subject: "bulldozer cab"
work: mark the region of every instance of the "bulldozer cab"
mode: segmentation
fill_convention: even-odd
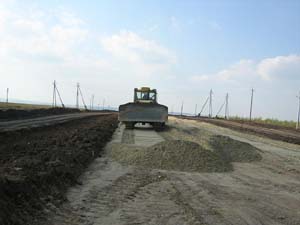
[[[134,89],[134,102],[137,103],[157,103],[157,94],[156,89],[151,89],[147,87],[143,87],[139,89],[137,88]]]

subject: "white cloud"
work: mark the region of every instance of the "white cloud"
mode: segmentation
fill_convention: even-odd
[[[251,60],[240,60],[240,61],[234,64],[228,68],[221,71],[217,73],[216,77],[222,80],[231,80],[236,79],[242,77],[242,78],[246,78],[252,76],[254,76],[255,72],[255,65],[253,61]]]
[[[294,80],[295,79],[300,79],[300,55],[289,55],[287,56],[279,56],[272,58],[268,58],[263,60],[258,64],[257,68],[257,72],[261,77],[261,78],[265,80],[280,79],[285,79],[289,80],[290,79]]]
[[[195,75],[191,77],[191,80],[194,81],[204,81],[209,80],[209,76],[207,75]]]
[[[135,33],[131,31],[121,31],[120,33],[107,37],[101,39],[101,43],[104,49],[115,57],[122,59],[131,63],[141,63],[147,65],[165,65],[172,64],[176,62],[176,58],[175,54],[168,49],[160,45],[152,40],[145,39]]]
[[[34,32],[37,33],[43,31],[45,27],[44,28],[44,24],[40,21],[28,18],[15,18],[15,22],[14,20],[11,25],[13,26],[16,31],[30,32]]]
[[[249,81],[256,77],[257,77],[255,69],[255,63],[251,60],[240,60],[240,61],[230,66],[215,73],[209,74],[202,74],[194,76],[193,76],[189,79],[193,82],[198,82],[196,81],[202,82],[206,81],[207,82],[235,82],[233,83]]]
[[[30,10],[19,8],[15,8],[10,4],[7,5],[3,4],[0,8],[0,28],[1,32],[0,39],[0,57],[3,56],[2,63],[8,58],[12,59],[13,58],[21,60],[29,60],[33,57],[39,58],[50,59],[56,58],[62,61],[75,57],[74,51],[76,44],[86,39],[88,32],[81,24],[80,19],[76,19],[76,16],[65,11],[60,11],[60,13],[52,14],[49,12],[36,9],[34,13]]]
[[[0,3],[0,76],[1,80],[0,87],[0,94],[6,87],[10,87],[12,96],[14,98],[51,102],[51,84],[55,78],[64,91],[60,91],[66,103],[74,103],[74,92],[76,83],[80,82],[83,86],[88,88],[86,95],[94,94],[100,96],[103,92],[110,93],[109,97],[112,105],[117,105],[131,97],[132,88],[144,85],[150,85],[158,81],[170,79],[170,68],[176,61],[176,56],[172,51],[153,40],[149,40],[131,31],[125,31],[101,38],[99,43],[99,34],[89,30],[87,24],[73,13],[61,8],[57,9],[53,8],[47,9],[37,8],[37,5],[25,7],[17,3],[4,4]],[[112,87],[122,82],[122,86],[112,92]]]
[[[60,20],[62,23],[63,24],[67,26],[77,26],[84,25],[85,23],[84,21],[76,16],[72,13],[62,10],[64,11],[59,11],[57,16],[58,16]]]
[[[250,81],[269,80],[300,80],[300,55],[289,55],[287,56],[279,56],[271,58],[267,58],[262,60],[258,62],[251,60],[242,60],[232,65],[227,68],[212,74],[203,74],[196,76],[192,76],[190,80],[197,81],[236,81],[245,83]]]

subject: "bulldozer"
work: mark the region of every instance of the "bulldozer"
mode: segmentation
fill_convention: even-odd
[[[168,119],[168,107],[164,105],[158,104],[157,99],[157,93],[156,89],[151,89],[148,87],[142,87],[140,88],[134,88],[134,101],[129,103],[124,104],[119,106],[119,121],[125,124],[127,129],[133,129],[137,123],[146,124],[150,124],[156,130],[163,130]]]

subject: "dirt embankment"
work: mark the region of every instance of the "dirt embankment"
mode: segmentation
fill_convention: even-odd
[[[0,224],[6,225],[11,224],[35,224],[35,221],[47,211],[51,206],[60,204],[64,199],[64,194],[67,188],[76,183],[78,176],[82,173],[84,169],[93,159],[101,154],[102,148],[111,137],[117,125],[117,115],[108,115],[106,116],[88,118],[48,127],[2,133],[0,135]]]
[[[26,119],[44,116],[55,115],[63,114],[68,113],[77,113],[81,111],[77,109],[67,108],[49,108],[47,109],[34,109],[28,110],[14,109],[0,110],[0,121],[7,121],[21,119]]]

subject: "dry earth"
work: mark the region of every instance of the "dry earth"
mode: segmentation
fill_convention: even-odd
[[[296,130],[295,128],[280,126],[279,125],[267,124],[259,123],[254,121],[238,120],[228,120],[212,118],[198,117],[184,117],[182,118],[193,120],[205,122],[209,123],[223,127],[225,127],[238,131],[245,133],[249,133],[254,134],[258,136],[270,138],[276,140],[280,140],[285,142],[297,144],[299,145],[300,143],[300,130]]]
[[[30,120],[27,124],[26,129],[18,129],[14,126],[10,126],[11,130],[4,132],[0,128],[0,225],[32,225],[38,223],[41,218],[53,207],[58,206],[65,200],[65,193],[67,188],[77,183],[77,179],[91,162],[102,153],[102,149],[111,138],[117,126],[117,116],[113,114],[99,114],[92,116],[82,114],[78,114],[77,120],[68,116],[61,116],[65,122],[63,124],[61,120],[51,120],[52,117],[42,117],[37,120]],[[31,128],[47,121],[47,126]],[[24,125],[24,120],[18,121]]]
[[[74,113],[70,114],[54,115],[39,117],[32,118],[28,119],[23,119],[8,121],[0,121],[0,132],[3,132],[2,133],[16,130],[25,129],[29,129],[33,128],[44,127],[53,125],[62,124],[67,122],[85,118],[98,116],[107,115],[111,114],[112,113],[94,112],[86,112],[84,113]]]
[[[255,225],[264,224],[300,224],[300,146],[238,132],[201,122],[171,118],[169,122],[169,129],[163,132],[158,133],[148,129],[124,130],[123,125],[117,129],[112,140],[106,147],[106,154],[102,157],[95,160],[80,179],[80,184],[70,189],[67,195],[68,200],[61,207],[49,209],[49,216],[44,223],[53,225],[80,224],[126,225],[141,224],[162,225],[231,224],[238,225],[251,224]],[[168,170],[152,169],[147,166],[140,165],[136,166],[129,165],[131,161],[122,161],[126,155],[147,148],[151,149],[154,145],[167,140],[179,140],[197,143],[208,151],[216,151],[218,147],[210,142],[215,135],[225,136],[238,141],[248,143],[256,148],[261,158],[256,158],[246,161],[247,153],[239,154],[233,154],[238,148],[227,146],[227,150],[232,150],[231,156],[239,156],[230,158],[233,169],[227,172],[182,172],[178,166],[178,170]],[[112,154],[116,149],[124,155],[120,159]],[[221,143],[228,142],[223,138]]]

